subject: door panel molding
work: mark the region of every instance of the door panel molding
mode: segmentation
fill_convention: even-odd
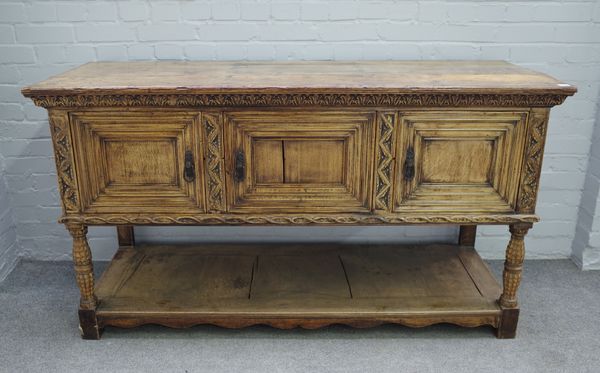
[[[245,162],[245,179],[237,182],[230,171],[227,176],[229,212],[236,212],[355,212],[369,212],[371,208],[371,193],[375,112],[295,111],[233,111],[223,113],[227,141],[226,166],[228,170],[234,170],[236,166],[235,154],[243,151]]]
[[[524,141],[527,122],[527,112],[437,111],[416,112],[403,112],[399,114],[396,153],[395,201],[394,212],[442,212],[446,211],[465,212],[515,212],[520,171],[523,160]],[[415,170],[413,179],[408,180],[404,178],[402,171],[409,148],[413,149]]]
[[[198,155],[201,148],[199,133],[199,113],[179,111],[153,112],[149,113],[120,111],[84,111],[70,113],[69,117],[72,125],[75,146],[74,151],[79,165],[82,196],[82,208],[84,212],[96,213],[120,211],[151,211],[155,212],[184,211],[195,212],[204,211],[203,184],[203,163]],[[195,180],[189,183],[183,179],[185,151],[192,152],[196,170]]]

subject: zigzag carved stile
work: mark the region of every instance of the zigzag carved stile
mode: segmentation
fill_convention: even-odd
[[[390,206],[390,200],[392,181],[392,174],[394,159],[394,140],[396,112],[390,113],[378,113],[377,140],[377,157],[376,161],[377,166],[376,173],[375,198],[374,202],[376,210],[389,210]]]
[[[549,113],[549,109],[532,109],[529,120],[529,129],[526,141],[525,158],[523,177],[521,182],[518,200],[518,211],[522,213],[534,213],[541,172],[543,154]]]
[[[206,149],[206,157],[207,161],[206,168],[207,177],[208,207],[210,211],[225,211],[225,191],[223,147],[223,131],[221,114],[217,113],[202,113],[202,122],[204,130]]]
[[[79,211],[79,200],[76,177],[73,161],[73,156],[70,137],[69,124],[69,118],[67,112],[51,110],[49,113],[49,120],[51,133],[54,149],[54,153],[57,171],[59,189],[63,207],[66,212],[74,212]]]

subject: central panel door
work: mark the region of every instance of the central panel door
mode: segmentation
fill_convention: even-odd
[[[373,158],[372,145],[374,134],[374,112],[295,112],[243,111],[225,113],[225,121],[228,143],[226,154],[228,181],[229,211],[234,212],[291,212],[295,213],[310,212],[370,212],[370,181]]]

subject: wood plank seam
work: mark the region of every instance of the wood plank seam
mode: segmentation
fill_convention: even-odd
[[[342,258],[341,255],[338,255],[338,258],[343,271],[348,288],[350,299],[354,298],[353,295],[351,283],[350,283],[348,275]]]
[[[258,268],[258,260],[259,256],[257,255],[253,263],[252,268],[251,277],[249,287],[248,295],[248,299],[251,299],[252,294],[252,290],[254,282],[255,274],[257,272]]]

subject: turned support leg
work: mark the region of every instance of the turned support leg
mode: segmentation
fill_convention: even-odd
[[[82,224],[71,223],[66,226],[73,239],[73,258],[77,283],[80,291],[80,301],[79,310],[80,328],[83,339],[99,339],[100,333],[96,317],[96,313],[97,299],[94,293],[94,277],[91,251],[87,239],[87,227]]]
[[[506,256],[503,274],[503,291],[499,299],[499,303],[502,309],[502,314],[500,324],[496,335],[500,338],[515,338],[519,312],[517,297],[517,292],[520,284],[525,251],[524,240],[525,236],[532,225],[530,224],[515,224],[510,226],[511,237],[506,250]]]
[[[475,243],[477,227],[476,225],[460,225],[458,244],[462,246],[467,246],[474,247]]]

